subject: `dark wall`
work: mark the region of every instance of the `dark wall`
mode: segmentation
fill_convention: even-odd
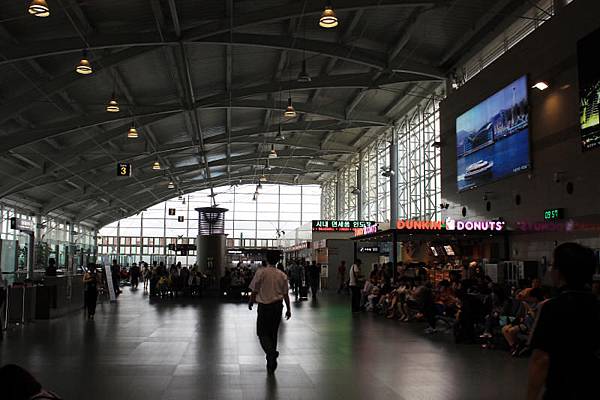
[[[450,94],[441,104],[442,172],[442,199],[451,205],[445,216],[460,217],[462,207],[467,206],[467,218],[489,218],[502,217],[510,223],[521,220],[542,220],[544,208],[565,207],[567,218],[589,221],[600,221],[600,149],[582,152],[579,128],[579,103],[577,57],[577,41],[600,27],[600,0],[576,0],[501,57],[458,90]],[[542,92],[531,88],[529,98],[530,109],[531,157],[532,167],[529,171],[471,190],[458,193],[456,181],[456,150],[455,121],[458,116],[523,75],[528,75],[530,85],[539,80],[548,81],[552,87]],[[540,235],[540,240],[551,238],[566,240],[578,235],[572,233],[565,235],[554,233],[550,235]],[[580,238],[596,239],[597,233],[581,233]],[[574,194],[567,194],[566,187],[567,181],[574,184]],[[486,202],[482,199],[486,192],[491,205],[491,211],[486,211]],[[521,196],[521,205],[517,206],[514,199],[517,194]],[[554,175],[560,171],[560,182],[555,182]],[[514,253],[523,255],[529,254],[526,250]],[[532,237],[523,240],[532,243]],[[597,53],[600,59],[600,42]]]

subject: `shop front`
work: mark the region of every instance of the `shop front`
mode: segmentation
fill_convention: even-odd
[[[504,221],[449,220],[436,221],[398,220],[394,226],[389,228],[385,226],[378,225],[359,231],[357,236],[353,238],[355,242],[355,257],[360,258],[366,270],[371,270],[373,264],[386,264],[395,278],[400,274],[410,277],[426,279],[435,282],[445,279],[450,279],[453,274],[466,278],[478,271],[498,275],[491,270],[501,261],[508,259],[508,235]]]

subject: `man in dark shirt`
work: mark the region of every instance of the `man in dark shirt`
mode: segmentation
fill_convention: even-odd
[[[545,384],[544,400],[573,400],[594,398],[592,394],[596,389],[596,382],[600,375],[600,307],[596,298],[585,286],[591,282],[595,266],[594,254],[590,249],[575,243],[563,243],[554,250],[554,264],[551,272],[553,280],[559,288],[559,295],[543,303],[537,317],[530,340],[530,346],[533,352],[529,367],[528,400],[538,400]]]
[[[317,294],[319,287],[320,276],[321,270],[320,266],[315,262],[317,261],[312,261],[312,264],[308,268],[308,274],[309,284],[311,289],[312,295],[312,300],[315,301],[317,300]]]

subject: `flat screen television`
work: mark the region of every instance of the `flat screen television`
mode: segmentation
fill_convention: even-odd
[[[526,76],[522,76],[458,117],[456,121],[457,156],[457,183],[459,191],[470,189],[499,180],[529,168],[530,164],[530,150],[528,96],[528,85]]]
[[[577,46],[580,96],[580,126],[582,145],[583,150],[589,150],[600,146],[600,115],[599,110],[600,104],[600,69],[597,62],[598,52],[598,47],[600,44],[600,28],[579,41]]]

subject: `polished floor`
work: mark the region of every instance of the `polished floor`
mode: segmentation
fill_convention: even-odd
[[[29,369],[47,387],[67,399],[158,399],[284,399],[379,400],[390,399],[425,400],[512,399],[525,398],[527,360],[515,360],[502,351],[486,351],[471,345],[454,345],[450,335],[425,336],[422,332],[424,326],[417,323],[407,324],[367,314],[353,317],[349,312],[348,297],[331,294],[323,297],[317,305],[306,302],[294,304],[292,320],[282,323],[280,334],[280,365],[274,378],[265,373],[264,358],[255,335],[255,312],[249,312],[246,305],[204,300],[188,304],[178,300],[149,303],[141,291],[133,293],[126,289],[116,305],[99,304],[95,321],[85,321],[82,313],[47,322],[41,321],[22,327],[13,327],[0,345],[0,363],[17,363]]]

